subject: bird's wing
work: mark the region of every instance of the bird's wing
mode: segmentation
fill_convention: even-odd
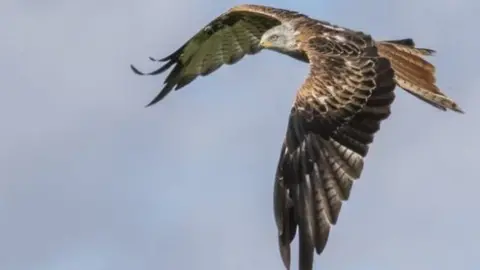
[[[378,51],[380,55],[389,59],[394,70],[395,74],[395,79],[398,85],[409,93],[435,107],[444,111],[449,109],[463,114],[463,111],[456,102],[443,93],[436,85],[435,68],[436,67],[422,57],[433,55],[436,51],[425,48],[416,48],[412,39],[404,39],[402,40],[395,40],[381,41],[377,42]]]
[[[277,168],[274,193],[274,209],[278,231],[280,252],[286,268],[290,268],[290,243],[295,236],[297,225],[299,229],[299,270],[312,270],[314,250],[319,254],[323,251],[327,241],[331,225],[336,224],[343,200],[348,200],[353,181],[361,176],[363,161],[375,133],[379,130],[381,121],[390,115],[390,106],[394,99],[394,73],[387,59],[378,56],[377,49],[370,36],[361,33],[336,30],[330,33],[324,32],[307,39],[302,46],[310,61],[310,73],[298,93],[292,108]]]
[[[141,72],[131,64],[132,69],[136,74],[143,75],[155,75],[160,74],[173,66],[173,68],[164,81],[164,86],[161,91],[147,106],[153,105],[165,97],[173,89],[177,90],[187,85],[199,76],[206,76],[219,68],[225,64],[230,65],[235,63],[248,54],[256,54],[261,50],[259,43],[260,39],[264,32],[273,27],[280,24],[284,20],[292,19],[302,15],[296,12],[257,5],[239,5],[229,10],[216,18],[208,24],[178,49],[167,57],[160,59],[149,58],[154,61],[166,62],[163,66],[156,70],[149,73]]]

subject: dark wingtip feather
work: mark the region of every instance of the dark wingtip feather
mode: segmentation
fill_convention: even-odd
[[[131,64],[130,67],[135,74],[143,76],[143,75],[147,75],[146,74],[140,71],[134,66]]]
[[[415,44],[412,38],[407,38],[403,39],[391,40],[386,40],[385,42],[398,44],[406,46],[413,47],[415,46]]]
[[[434,56],[436,55],[436,51],[432,49],[426,48],[414,48],[417,50],[423,54],[423,55],[430,56]]]
[[[149,103],[144,107],[147,108],[157,103],[162,100],[165,96],[171,92],[175,84],[172,84],[170,83],[166,85],[165,86],[155,98]]]
[[[171,56],[168,56],[164,58],[158,59],[150,56],[149,59],[150,60],[154,62],[164,62],[171,59]]]
[[[148,73],[145,73],[138,70],[135,66],[131,65],[130,66],[133,72],[138,75],[157,75],[162,73],[172,66],[172,65],[176,63],[173,61],[169,61],[164,65],[159,68],[158,69]]]
[[[278,240],[279,244],[279,248],[281,256],[282,261],[284,266],[286,270],[290,270],[291,252],[290,248],[290,244],[287,244],[283,243],[282,235],[281,237],[280,235]]]
[[[149,104],[145,105],[145,108],[147,108],[153,105],[151,101]]]
[[[456,112],[461,114],[465,114],[465,111],[459,107],[459,106],[455,104],[456,106],[450,109]]]
[[[162,95],[163,91],[159,93],[151,102],[146,105],[145,104],[145,108],[151,107],[153,105],[157,103],[162,99],[163,99],[164,95]]]

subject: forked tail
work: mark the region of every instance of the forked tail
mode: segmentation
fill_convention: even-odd
[[[412,39],[403,39],[399,40],[395,40],[381,41],[377,42],[378,52],[380,55],[389,59],[394,70],[397,85],[411,94],[435,107],[444,111],[448,109],[461,113],[464,113],[460,107],[450,98],[447,96],[436,86],[435,67],[423,58],[423,56],[429,56],[435,54],[434,50],[422,48],[416,48]]]

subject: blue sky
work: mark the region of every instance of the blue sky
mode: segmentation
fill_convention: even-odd
[[[136,77],[128,67],[133,63],[145,70],[156,67],[146,57],[167,55],[214,17],[240,1],[159,0],[119,1],[31,1],[3,0],[0,7],[0,30],[0,85],[0,124],[0,270],[16,270],[245,269],[281,269],[272,210],[273,177],[289,111],[295,91],[306,75],[306,65],[270,52],[246,58],[235,66],[223,68],[207,78],[202,78],[149,109],[143,108],[160,89],[163,77]],[[435,48],[439,53],[432,60],[438,67],[438,82],[442,89],[458,102],[467,113],[463,115],[441,112],[398,90],[392,117],[384,123],[369,154],[363,176],[354,187],[350,201],[344,207],[324,253],[316,259],[316,269],[356,270],[361,269],[407,269],[466,270],[479,268],[478,253],[480,240],[477,192],[479,188],[478,156],[480,129],[476,124],[480,116],[477,48],[480,41],[477,33],[479,2],[474,0],[433,0],[357,1],[338,0],[334,1],[255,1],[260,3],[298,10],[314,17],[368,32],[378,39],[413,37],[419,46]]]

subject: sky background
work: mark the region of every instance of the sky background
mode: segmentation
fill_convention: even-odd
[[[138,77],[129,70],[131,62],[143,70],[156,68],[147,58],[166,56],[212,19],[240,1],[186,0],[167,1],[151,0],[125,1],[98,0],[66,1],[1,0],[0,5],[0,246],[0,269],[5,270],[171,270],[282,269],[277,243],[272,203],[273,178],[292,100],[308,69],[304,64],[268,51],[245,59],[234,66],[224,67],[209,77],[200,79],[151,108],[143,108],[161,89],[163,77]],[[480,174],[478,169],[480,80],[478,76],[478,31],[480,2],[476,0],[381,0],[289,1],[257,1],[255,2],[298,10],[320,19],[371,33],[376,39],[414,38],[418,46],[435,48],[439,53],[432,60],[438,67],[438,84],[467,111],[465,115],[442,112],[399,90],[392,116],[383,124],[369,153],[363,175],[354,187],[350,201],[345,205],[322,256],[316,258],[316,269],[354,270],[403,269],[468,270],[479,269],[480,223],[478,194]],[[297,258],[295,243],[294,267]]]

